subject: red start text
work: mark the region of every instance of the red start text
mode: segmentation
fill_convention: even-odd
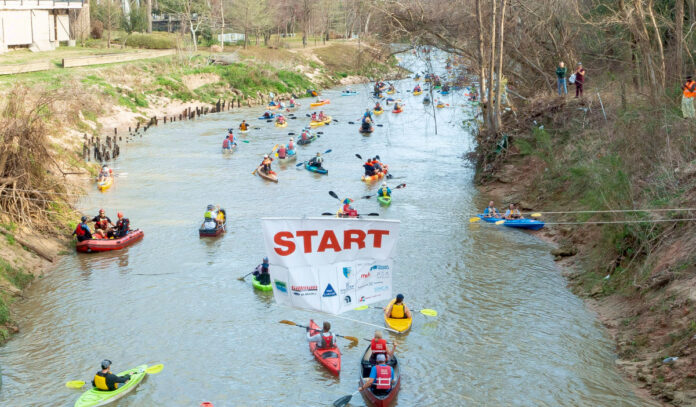
[[[373,248],[382,248],[382,237],[390,234],[388,230],[344,230],[342,238],[342,245],[333,230],[325,230],[319,239],[319,231],[315,230],[301,230],[294,233],[287,231],[283,231],[279,232],[274,235],[275,250],[278,255],[283,256],[287,256],[293,254],[297,248],[295,240],[301,240],[304,253],[319,252],[323,252],[330,250],[337,252],[354,248],[363,249],[368,245]],[[314,245],[318,240],[318,245]]]

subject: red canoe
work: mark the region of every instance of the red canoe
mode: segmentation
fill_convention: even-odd
[[[94,252],[99,252],[116,250],[120,250],[140,240],[144,237],[144,232],[139,229],[131,230],[125,237],[118,239],[91,239],[76,243],[76,250],[79,252],[89,253]]]
[[[341,367],[341,353],[338,347],[327,349],[323,349],[317,348],[317,343],[310,341],[309,346],[310,350],[319,362],[335,375],[339,375]],[[316,324],[313,320],[310,320],[310,335],[316,335],[321,333],[321,329]]]
[[[397,396],[400,389],[400,369],[396,356],[392,356],[388,363],[394,371],[394,381],[391,390],[385,394],[375,394],[376,390],[372,388],[364,389],[361,393],[365,399],[369,401],[374,407],[387,407],[393,404]],[[372,365],[370,362],[370,357],[372,353],[370,345],[368,347],[361,361],[360,376],[359,383],[361,387],[365,383],[365,379],[369,377],[371,371]]]

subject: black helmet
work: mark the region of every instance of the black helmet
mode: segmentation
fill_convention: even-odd
[[[403,294],[397,294],[396,299],[398,301],[403,301],[404,297]]]
[[[89,219],[85,216],[82,216],[81,219],[82,222],[84,222],[88,220]]]
[[[101,364],[102,369],[106,369],[109,368],[112,363],[110,360],[106,359],[102,361]]]

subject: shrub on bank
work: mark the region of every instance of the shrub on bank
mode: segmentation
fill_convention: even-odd
[[[125,42],[127,46],[138,48],[153,49],[171,49],[176,47],[176,43],[174,39],[170,37],[157,34],[146,34],[132,33],[126,37]]]

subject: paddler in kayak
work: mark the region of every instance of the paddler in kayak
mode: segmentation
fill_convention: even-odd
[[[309,332],[309,328],[307,328],[307,336],[308,342],[316,342],[318,348],[323,349],[330,349],[336,347],[336,339],[334,335],[330,332],[331,326],[329,322],[325,321],[323,324],[322,332],[318,334],[312,336]]]
[[[395,351],[396,347],[396,343],[393,343],[392,349],[393,350],[389,351],[386,340],[382,338],[382,331],[376,330],[373,338],[371,341],[371,349],[372,353],[370,357],[370,364],[375,364],[377,356],[381,354],[386,356],[387,360],[392,357]]]
[[[95,216],[92,220],[92,222],[95,222],[95,235],[97,235],[101,238],[108,238],[109,227],[115,226],[111,221],[105,214],[105,211],[102,209],[99,210],[99,215]]]
[[[373,110],[378,112],[383,110],[383,109],[379,102],[376,102],[375,106],[374,106]]]
[[[296,150],[295,149],[294,142],[294,138],[292,137],[291,137],[287,146],[287,148],[288,152]]]
[[[372,115],[372,111],[371,113],[370,109],[366,109],[366,110],[363,116],[363,121],[364,123],[366,119],[370,119],[371,120],[373,119]]]
[[[273,115],[268,111],[266,111],[263,115],[264,118],[269,119],[273,117]]]
[[[269,261],[268,257],[264,257],[261,264],[258,265],[253,273],[254,277],[255,276],[261,285],[269,285],[270,283],[269,265]]]
[[[380,196],[386,197],[390,197],[391,195],[391,189],[388,187],[386,182],[383,182],[380,188],[378,189],[377,194]]]
[[[499,218],[500,214],[496,208],[495,209],[494,201],[491,200],[485,210],[483,211],[484,217],[490,217]]]
[[[248,125],[244,119],[240,125],[239,124],[239,128],[241,131],[245,131],[248,130]]]
[[[503,217],[505,219],[511,220],[516,219],[524,219],[521,213],[515,204],[511,203],[505,213]]]
[[[324,113],[322,112],[324,111],[320,111],[318,117],[318,121],[322,121],[326,120],[326,117]]]
[[[370,132],[373,130],[371,124],[372,122],[370,118],[368,117],[364,117],[361,124],[361,131],[364,132]]]
[[[285,159],[287,156],[287,151],[286,146],[281,144],[278,149],[277,151],[277,155],[279,159]]]
[[[421,85],[416,85],[413,90],[413,92],[421,92],[422,90],[420,86]]]
[[[83,241],[93,239],[92,234],[88,224],[87,223],[88,218],[86,216],[82,216],[81,221],[76,227],[76,228],[72,234],[76,236],[78,243]]]
[[[381,162],[376,158],[378,157],[374,157],[371,162],[372,165],[375,171],[375,173],[379,173],[379,172],[383,171],[383,166]]]
[[[323,169],[322,165],[323,163],[323,156],[322,158],[320,152],[317,152],[315,157],[311,158],[308,162],[308,165],[311,166],[315,167],[319,169]]]
[[[405,318],[412,318],[412,315],[408,307],[403,303],[404,298],[403,294],[397,294],[396,298],[394,303],[385,308],[384,313],[386,318],[402,319]]]
[[[353,217],[357,217],[359,216],[357,210],[354,209],[350,204],[355,201],[349,198],[345,198],[343,202],[342,213],[344,216]]]
[[[130,375],[118,376],[111,373],[111,366],[112,362],[109,360],[103,360],[101,363],[101,370],[96,373],[94,378],[91,384],[99,390],[106,391],[111,391],[116,390],[119,386],[119,384],[126,384],[130,379]]]
[[[102,182],[105,181],[112,176],[113,172],[111,169],[109,169],[107,165],[103,165],[100,171],[98,178],[98,182]]]
[[[376,171],[373,164],[372,165],[372,160],[368,158],[366,162],[363,165],[363,166],[365,170],[365,176],[371,176],[375,175]]]
[[[304,142],[308,141],[311,136],[311,134],[308,128],[304,128],[302,133],[301,136],[301,140]]]
[[[274,159],[270,158],[268,154],[265,154],[262,162],[260,166],[262,167],[263,171],[267,174],[274,174],[273,170],[272,172],[271,164],[273,160]]]
[[[281,125],[285,124],[286,120],[284,116],[283,115],[279,115],[276,120],[276,123],[280,125]]]
[[[373,365],[369,376],[363,385],[359,387],[359,391],[363,391],[373,386],[373,393],[378,396],[386,395],[391,391],[391,387],[394,380],[394,373],[392,367],[386,364],[386,357],[383,353],[376,356],[377,365]]]
[[[311,121],[315,121],[313,122],[319,121],[317,117],[317,113],[315,112],[314,111],[311,115]]]
[[[216,229],[218,225],[217,216],[218,218],[218,212],[214,205],[210,204],[206,206],[206,211],[204,214],[204,223],[203,227],[206,229]]]

